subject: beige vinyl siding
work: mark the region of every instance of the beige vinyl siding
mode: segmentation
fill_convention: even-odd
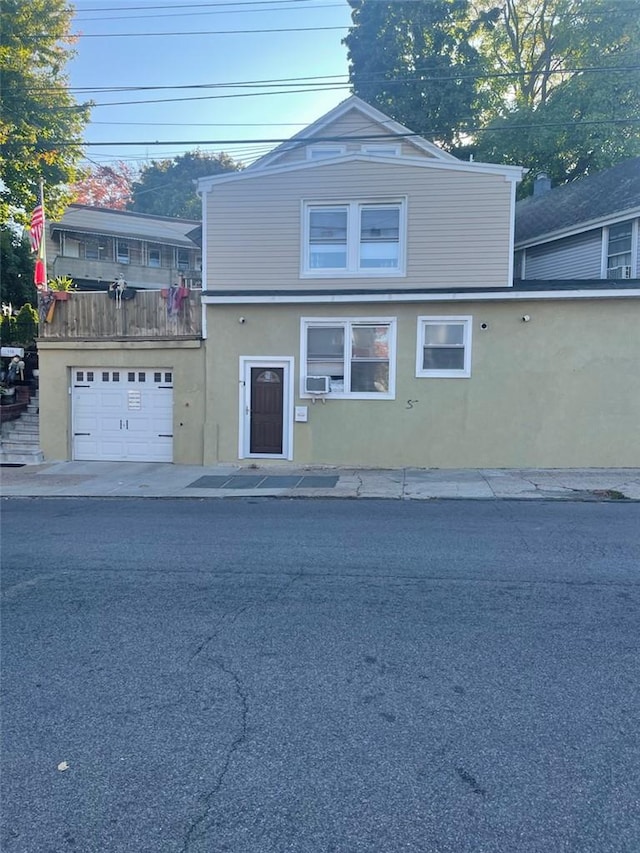
[[[220,183],[207,194],[207,225],[208,275],[207,288],[272,289],[325,289],[370,287],[377,290],[463,286],[506,286],[509,282],[511,184],[500,175],[471,173],[444,168],[420,167],[400,162],[392,165],[367,162],[335,163],[323,161],[311,168]],[[300,278],[302,201],[394,200],[407,198],[407,277],[372,277]]]
[[[353,109],[340,118],[330,124],[317,134],[321,138],[357,136],[361,137],[366,135],[387,137],[392,131],[380,123],[368,118],[357,110]],[[371,143],[389,144],[393,145],[401,143],[401,155],[425,157],[432,159],[430,155],[408,142],[403,142],[399,139],[391,138],[383,138],[378,140],[370,139]],[[307,161],[306,144],[302,144],[283,154],[277,161],[273,161],[273,165],[284,165]],[[367,144],[360,139],[351,143],[345,142],[335,142],[336,145],[346,145],[346,153],[360,152],[362,144]],[[318,145],[329,145],[334,143],[318,141]]]

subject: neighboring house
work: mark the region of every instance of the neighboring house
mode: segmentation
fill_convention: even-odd
[[[82,290],[103,290],[113,281],[122,276],[130,287],[149,289],[165,288],[177,283],[181,275],[189,288],[200,289],[202,281],[201,249],[192,239],[200,231],[200,223],[196,221],[149,215],[74,204],[68,207],[60,222],[51,223],[48,230],[47,249],[48,271],[50,276],[69,275]]]
[[[552,189],[547,176],[539,175],[534,184],[534,195],[517,203],[515,242],[516,253],[515,274],[518,279],[542,279],[577,278],[621,280],[638,278],[640,273],[638,253],[640,213],[640,157],[620,163],[611,168],[568,184]]]
[[[353,96],[246,170],[200,179],[204,288],[169,317],[161,292],[140,294],[119,308],[103,293],[77,293],[59,308],[40,341],[41,446],[47,459],[146,459],[211,465],[218,463],[394,467],[640,467],[640,334],[640,281],[599,280],[600,276],[513,282],[515,194],[523,169],[458,160]]]

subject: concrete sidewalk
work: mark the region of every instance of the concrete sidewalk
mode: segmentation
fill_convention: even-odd
[[[420,500],[439,499],[505,499],[640,500],[640,469],[394,469],[390,470],[262,465],[250,468],[235,465],[193,466],[157,463],[85,462],[52,462],[40,465],[0,468],[1,494],[5,497],[92,497],[209,498],[225,499],[250,496],[298,498],[375,498]]]

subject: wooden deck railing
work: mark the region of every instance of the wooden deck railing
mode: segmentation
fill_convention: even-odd
[[[107,292],[72,292],[66,301],[56,301],[53,311],[39,299],[39,338],[50,340],[93,340],[166,338],[171,339],[200,338],[202,333],[201,297],[198,291],[190,291],[175,310],[169,312],[166,291],[152,290],[147,291],[139,290],[132,299],[124,299],[119,303]]]

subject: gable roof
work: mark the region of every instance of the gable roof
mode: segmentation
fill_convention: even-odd
[[[322,132],[334,122],[352,110],[356,110],[367,118],[380,126],[368,137],[366,141],[391,141],[401,136],[419,149],[440,160],[458,160],[454,156],[446,152],[434,144],[416,134],[408,128],[392,119],[354,94],[286,141],[248,166],[247,171],[271,165],[288,152],[303,145],[308,141],[323,141]]]
[[[149,240],[153,242],[193,247],[193,242],[189,234],[200,225],[199,220],[190,220],[165,217],[84,205],[72,204],[67,208],[60,221],[51,223],[51,230],[68,230],[80,233]]]
[[[636,211],[640,212],[640,156],[623,162],[600,172],[553,189],[539,196],[531,196],[518,202],[516,206],[515,239],[516,244],[543,242],[550,238],[578,230],[580,225],[596,227],[605,220]]]

